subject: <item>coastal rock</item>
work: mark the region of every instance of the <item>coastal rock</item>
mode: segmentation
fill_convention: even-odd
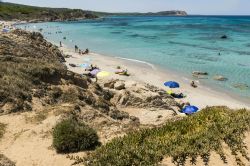
[[[2,13],[4,14],[0,14],[0,20],[12,21],[17,20],[22,21],[26,21],[30,23],[48,22],[55,21],[74,21],[86,19],[92,19],[97,18],[99,17],[92,12],[90,11],[85,11],[80,9],[54,8],[37,7],[20,5],[21,4],[15,4],[2,2],[0,1],[1,4],[4,4],[3,7],[1,6],[2,11],[9,11],[8,14]],[[9,10],[13,8],[16,10]]]
[[[227,39],[229,37],[227,35],[223,35],[222,34],[221,39]]]
[[[2,154],[0,154],[0,165],[3,166],[15,166],[16,164],[8,158]]]
[[[246,90],[250,87],[246,84],[244,83],[237,83],[239,84],[234,84],[233,87],[241,90]]]
[[[120,90],[125,89],[125,85],[124,82],[119,81],[114,84],[114,88],[117,90]]]
[[[212,78],[215,80],[220,81],[227,81],[229,79],[221,75],[216,75]]]
[[[111,102],[117,105],[124,107],[129,107],[146,108],[151,109],[155,108],[156,110],[158,109],[173,110],[172,106],[173,107],[177,107],[180,108],[180,104],[175,101],[171,96],[166,93],[163,93],[164,90],[162,90],[156,87],[146,84],[139,83],[135,84],[128,84],[124,83],[126,84],[126,89],[121,90],[117,91],[114,92],[114,96],[111,100]]]
[[[207,72],[197,71],[193,71],[192,73],[193,75],[197,75],[197,76],[201,75],[205,76],[209,74]]]
[[[115,79],[117,80],[112,79],[110,80],[109,80],[105,82],[104,83],[104,87],[112,89],[114,89],[114,84],[119,80]]]

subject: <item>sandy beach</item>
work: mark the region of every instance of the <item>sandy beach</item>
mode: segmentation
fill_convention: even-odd
[[[190,80],[186,78],[176,74],[174,74],[169,71],[163,70],[157,67],[151,65],[144,62],[128,60],[114,57],[106,56],[94,53],[90,53],[87,55],[81,55],[64,46],[60,48],[64,54],[73,56],[66,59],[66,64],[69,70],[81,74],[84,72],[84,68],[80,67],[72,67],[68,64],[75,64],[77,65],[85,63],[93,64],[98,66],[101,70],[106,71],[111,73],[111,75],[107,77],[100,79],[118,79],[128,81],[132,81],[150,84],[166,90],[170,90],[162,84],[165,82],[172,80],[176,81],[180,83],[180,88],[172,90],[177,93],[182,93],[187,96],[183,99],[176,99],[185,102],[189,102],[190,104],[198,106],[201,109],[207,106],[226,106],[234,109],[241,108],[250,108],[250,103],[247,103],[247,101],[243,101],[226,93],[219,92],[197,82],[199,88],[194,88],[190,86]],[[124,69],[128,69],[130,76],[122,76],[115,74],[116,66],[120,66]]]

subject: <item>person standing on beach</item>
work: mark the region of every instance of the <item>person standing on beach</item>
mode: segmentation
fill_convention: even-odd
[[[78,47],[79,46],[75,45],[75,52],[78,52]]]
[[[62,42],[60,40],[60,47],[62,47]]]

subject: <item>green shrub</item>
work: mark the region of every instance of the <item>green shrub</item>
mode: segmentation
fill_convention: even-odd
[[[226,162],[226,158],[223,152],[222,142],[224,142],[228,145],[236,159],[237,164],[241,165],[243,164],[239,156],[241,155],[247,159],[249,159],[246,151],[246,147],[243,141],[245,132],[249,130],[250,122],[250,112],[245,110],[239,110],[237,111],[231,110],[225,107],[210,107],[212,108],[207,108],[192,116],[176,121],[170,121],[161,127],[150,129],[142,129],[142,130],[130,133],[123,137],[113,139],[112,141],[99,148],[85,159],[87,165],[96,165],[100,166],[109,165],[119,166],[130,165],[156,165],[165,157],[173,157],[173,162],[177,165],[184,165],[189,157],[194,164],[196,161],[197,157],[201,156],[206,165],[209,161],[209,156],[212,151],[216,152],[224,162]]]
[[[57,151],[59,153],[78,152],[79,151],[90,150],[94,148],[99,144],[98,140],[98,136],[95,130],[91,128],[85,124],[72,119],[68,119],[60,122],[56,125],[53,131],[53,145],[54,147]]]

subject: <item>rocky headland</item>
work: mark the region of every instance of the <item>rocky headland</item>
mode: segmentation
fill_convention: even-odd
[[[40,22],[61,21],[74,21],[86,19],[91,19],[98,18],[98,16],[94,14],[94,13],[90,11],[86,11],[79,9],[56,8],[37,7],[24,5],[16,4],[12,3],[0,2],[0,20],[11,21],[17,21],[36,22]]]

